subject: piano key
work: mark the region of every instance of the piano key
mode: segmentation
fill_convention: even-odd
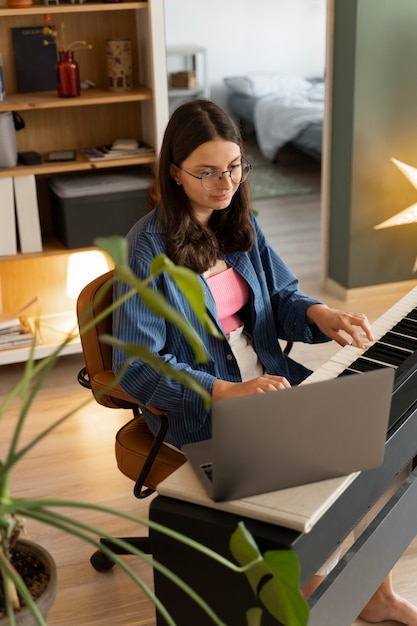
[[[347,372],[350,370],[354,372],[363,372],[370,371],[383,368],[389,366],[385,363],[373,361],[368,360],[361,357],[352,363],[345,371]],[[344,373],[342,371],[341,375]]]
[[[403,319],[392,327],[393,332],[400,332],[404,334],[408,334],[412,337],[417,337],[417,322],[411,321],[412,320]]]
[[[417,349],[417,337],[416,339],[396,333],[389,331],[381,337],[379,341],[391,345],[398,346],[402,347],[410,352],[410,353]]]
[[[379,361],[383,363],[390,364],[397,366],[401,364],[409,355],[409,353],[400,348],[397,348],[393,346],[390,346],[379,343],[376,343],[362,354],[368,359]]]
[[[411,312],[407,314],[406,317],[410,319],[417,320],[417,307],[416,307],[410,311]]]

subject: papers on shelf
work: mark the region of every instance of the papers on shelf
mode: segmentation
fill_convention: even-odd
[[[154,154],[154,148],[140,144],[135,147],[127,148],[115,148],[111,145],[106,145],[82,149],[81,152],[89,161],[95,161],[119,159],[123,159],[146,155],[147,154]]]

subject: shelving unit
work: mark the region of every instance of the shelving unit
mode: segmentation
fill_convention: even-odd
[[[205,48],[195,45],[176,45],[167,47],[168,90],[169,108],[170,115],[180,104],[194,98],[209,98],[209,89],[207,71],[207,65],[206,52]],[[196,85],[192,87],[177,88],[172,85],[171,73],[180,71],[187,72],[195,72],[196,78]]]
[[[36,349],[36,356],[46,356],[60,341],[64,325],[69,331],[75,318],[75,303],[66,294],[66,278],[69,256],[78,250],[68,250],[54,236],[48,190],[48,180],[51,175],[99,169],[152,166],[158,153],[168,118],[168,104],[163,3],[159,0],[134,2],[70,4],[47,6],[40,3],[24,9],[0,8],[0,38],[6,96],[0,103],[0,111],[18,111],[27,126],[16,134],[18,151],[34,150],[42,154],[58,150],[77,150],[76,160],[66,162],[45,162],[39,165],[0,169],[0,177],[16,177],[33,174],[36,178],[43,247],[43,253],[0,256],[0,310],[13,313],[36,295],[39,299],[36,309],[27,314],[39,316],[43,342]],[[45,13],[51,15],[51,21],[65,22],[66,41],[84,39],[93,45],[91,50],[76,51],[81,80],[89,79],[95,84],[95,88],[83,90],[79,98],[59,98],[56,92],[18,93],[11,28],[43,26]],[[131,91],[116,93],[106,90],[105,40],[118,37],[131,39],[134,86]],[[154,152],[130,158],[90,162],[80,152],[83,148],[112,143],[115,138],[134,137],[153,147]],[[27,359],[27,348],[0,351],[0,365]],[[75,340],[66,348],[66,353],[80,351],[79,340]]]

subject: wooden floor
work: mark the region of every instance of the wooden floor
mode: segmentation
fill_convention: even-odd
[[[149,500],[135,501],[132,492],[132,483],[117,470],[114,458],[114,437],[118,427],[130,417],[125,411],[105,409],[92,402],[79,410],[40,445],[21,463],[12,481],[13,493],[18,496],[59,497],[115,507],[146,518]],[[57,531],[41,527],[29,520],[27,524],[27,535],[43,544],[53,555],[58,566],[58,594],[48,621],[49,626],[155,626],[154,610],[151,603],[118,568],[106,574],[96,573],[89,563],[91,550],[88,546]],[[300,278],[302,288],[312,295],[326,297],[320,286],[319,199],[318,194],[257,202],[256,207],[260,222],[271,241]],[[79,406],[90,394],[76,382],[76,376],[83,363],[80,354],[61,358],[30,413],[24,436],[25,440],[71,408]],[[407,551],[394,570],[396,588],[411,601],[417,603],[417,582],[414,574],[417,567],[417,540]],[[77,515],[79,519],[105,528],[108,532],[125,536],[146,534],[146,529],[130,522],[105,517],[82,510]],[[330,358],[338,346],[327,344],[319,347],[296,347],[294,354],[308,365],[316,367]],[[4,397],[21,374],[22,365],[13,365],[0,368],[0,398]],[[357,305],[373,319],[386,310],[395,301],[392,295],[388,300],[362,299]],[[2,458],[17,407],[12,407],[3,420],[0,453]],[[152,585],[151,567],[129,556],[129,562],[148,584]],[[328,298],[329,304],[340,306],[344,304]],[[178,626],[199,626],[183,624]]]

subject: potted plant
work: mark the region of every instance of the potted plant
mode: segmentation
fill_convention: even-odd
[[[290,551],[277,551],[261,556],[252,538],[243,525],[239,525],[231,538],[230,549],[238,564],[225,558],[202,545],[150,521],[113,509],[85,502],[57,499],[18,498],[11,493],[10,482],[12,473],[18,470],[20,460],[55,428],[70,417],[79,407],[66,413],[34,437],[29,443],[21,444],[21,437],[32,403],[66,345],[71,339],[71,333],[52,354],[39,361],[35,362],[33,345],[21,379],[0,405],[0,421],[12,403],[19,398],[20,408],[5,457],[0,460],[0,587],[3,591],[4,601],[3,617],[0,617],[0,626],[20,624],[45,626],[48,604],[53,602],[55,591],[53,585],[46,603],[42,595],[37,600],[32,597],[30,582],[19,571],[17,555],[26,550],[19,537],[22,518],[33,519],[78,537],[113,559],[152,601],[169,626],[176,626],[168,612],[152,591],[121,558],[109,548],[99,543],[97,537],[111,537],[102,529],[79,521],[73,513],[78,509],[87,509],[107,515],[117,516],[157,529],[221,562],[224,566],[246,576],[260,603],[285,626],[306,626],[308,619],[308,607],[299,590],[298,581],[299,575],[297,557]],[[199,280],[190,270],[173,265],[164,255],[154,260],[149,278],[140,282],[128,268],[126,244],[122,237],[100,240],[96,243],[114,258],[117,278],[131,285],[130,295],[138,293],[151,308],[163,317],[176,324],[192,346],[197,360],[206,358],[199,339],[184,319],[166,303],[162,295],[148,286],[157,273],[168,272],[188,296],[196,313],[204,324],[216,332],[205,311],[204,300]],[[113,542],[160,570],[200,604],[217,626],[226,626],[203,600],[183,581],[147,555],[120,539],[111,538]],[[147,359],[155,367],[159,367],[155,355],[149,354],[144,346],[125,346],[128,355]],[[248,625],[255,626],[260,624],[262,609],[259,603],[248,615]],[[210,399],[193,378],[180,374],[182,382],[198,390],[209,404]],[[55,583],[53,559],[50,573],[44,573],[43,578]],[[102,315],[107,315],[121,303],[116,300]],[[258,584],[261,579],[268,581],[258,590]],[[104,336],[103,340],[111,343],[114,338]],[[90,326],[81,324],[81,333]],[[26,613],[30,614],[28,622],[23,621]],[[60,512],[71,508],[71,514]],[[82,406],[92,401],[90,396]]]

